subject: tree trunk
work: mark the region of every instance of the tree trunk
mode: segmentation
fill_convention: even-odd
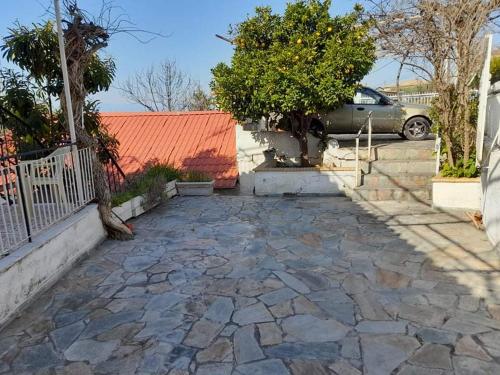
[[[83,71],[81,66],[76,66],[75,61],[71,64],[68,64],[68,71],[69,75],[73,114],[77,141],[93,151],[92,166],[95,191],[101,218],[110,238],[121,240],[127,240],[133,238],[133,234],[130,229],[119,221],[112,213],[111,200],[111,193],[108,185],[108,181],[104,167],[97,156],[98,145],[96,141],[82,126],[82,117],[85,99],[87,93],[83,81]],[[67,105],[64,94],[61,94],[61,104],[64,109]],[[67,117],[67,111],[63,112]]]
[[[463,138],[463,146],[462,144],[464,155],[463,154],[464,161],[464,166],[469,159],[470,159],[472,146],[473,146],[472,137],[472,131],[470,121],[470,95],[469,90],[466,90],[466,94],[464,94],[464,98],[462,100],[464,104],[463,111],[463,118],[462,120],[464,125]]]
[[[297,123],[296,127],[292,126],[292,134],[297,140],[299,144],[300,154],[300,161],[301,167],[309,167],[310,165],[308,147],[308,140],[307,136],[309,131],[310,125],[312,120],[310,116],[304,114],[299,112],[294,115],[294,119]]]
[[[92,164],[94,184],[96,197],[98,202],[98,206],[101,218],[108,232],[108,236],[111,238],[121,240],[128,240],[133,238],[133,234],[129,228],[123,224],[113,216],[111,204],[111,193],[107,181],[106,173],[102,164],[97,156],[97,143],[83,128],[76,126],[75,128],[78,140],[86,146],[84,147],[90,147],[93,151]]]
[[[447,158],[448,164],[452,167],[454,167],[455,166],[453,154],[452,149],[453,149],[453,145],[450,135],[445,133],[443,136],[447,149]]]

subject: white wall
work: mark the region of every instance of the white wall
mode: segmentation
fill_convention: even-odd
[[[483,196],[483,221],[486,227],[487,234],[491,241],[495,245],[500,243],[500,139],[497,138],[494,143],[494,139],[500,127],[500,81],[491,87],[488,99],[487,110],[487,116],[485,130],[485,138],[483,152],[484,161],[482,174],[481,176]]]
[[[316,170],[308,168],[293,170],[292,171],[288,168],[279,168],[265,169],[257,170],[255,174],[255,194],[261,196],[273,196],[286,194],[305,195],[345,195],[354,188],[355,182],[355,174],[354,170],[344,170],[340,169],[336,170]]]
[[[264,158],[263,151],[269,148],[275,148],[277,151],[277,155],[285,155],[290,159],[299,159],[300,152],[297,140],[288,132],[282,132],[259,130],[244,130],[250,127],[237,124],[236,130],[236,136],[237,156],[240,178],[240,193],[245,194],[253,194],[255,183],[254,169],[264,162]],[[318,147],[319,139],[309,135],[309,143],[308,141],[310,159],[313,164],[321,162],[321,153]]]
[[[83,256],[104,240],[106,233],[99,216],[97,205],[89,205],[83,209],[62,222],[52,227],[34,238],[33,242],[25,245],[0,261],[0,327],[14,317],[16,313],[43,291],[53,284]]]
[[[481,209],[481,183],[479,179],[468,179],[465,183],[462,179],[448,178],[443,178],[437,177],[432,180],[432,202],[434,208],[454,209],[465,210],[471,210],[476,211]]]

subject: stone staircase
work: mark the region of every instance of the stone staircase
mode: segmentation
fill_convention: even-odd
[[[378,201],[383,200],[412,201],[430,201],[432,192],[431,179],[434,175],[435,159],[433,155],[434,147],[434,141],[413,142],[409,141],[396,142],[375,144],[372,149],[372,161],[368,162],[367,152],[364,147],[361,156],[361,186],[354,188],[349,192],[351,197],[354,201]],[[355,163],[355,147],[349,147],[339,154],[337,165],[354,167]]]

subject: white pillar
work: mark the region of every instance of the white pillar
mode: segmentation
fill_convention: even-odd
[[[78,151],[76,145],[76,136],[73,111],[67,65],[67,60],[65,50],[65,45],[62,28],[60,5],[59,0],[54,0],[59,49],[60,55],[61,66],[64,84],[64,90],[66,102],[67,117],[71,143],[71,149],[76,183],[78,206],[80,206],[83,202],[83,192],[82,177]]]
[[[54,0],[56,19],[59,47],[61,66],[63,76],[64,86],[64,90],[66,102],[67,116],[72,146],[76,143],[76,135],[75,130],[71,96],[70,90],[66,56],[64,39],[62,29],[60,7],[59,0]]]

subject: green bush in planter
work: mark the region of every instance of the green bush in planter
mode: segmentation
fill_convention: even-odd
[[[213,180],[213,178],[205,173],[200,171],[193,170],[189,170],[185,172],[180,176],[179,181],[184,182],[209,182]]]
[[[116,206],[120,205],[137,196],[144,195],[146,198],[146,205],[150,205],[156,203],[158,199],[162,197],[167,183],[181,177],[181,171],[169,165],[159,163],[147,166],[146,169],[129,177],[129,182],[125,191],[113,195],[112,200],[112,205]]]

